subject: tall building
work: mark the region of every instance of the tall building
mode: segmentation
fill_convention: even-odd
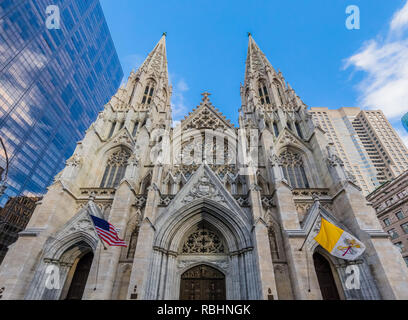
[[[205,91],[199,105],[176,127],[172,128],[170,97],[172,92],[168,80],[165,36],[163,36],[138,70],[130,74],[126,86],[118,90],[89,129],[35,211],[28,225],[8,252],[0,268],[0,283],[4,286],[3,299],[281,299],[408,299],[408,270],[399,252],[382,229],[373,208],[368,205],[360,189],[345,172],[344,164],[320,127],[314,125],[306,106],[280,73],[276,72],[250,35],[249,40],[244,84],[241,88],[242,107],[239,112],[239,127],[234,127],[211,102],[209,93]],[[313,239],[320,230],[321,216],[350,233],[365,244],[366,251],[351,265],[359,275],[359,288],[349,286],[350,263],[329,254]],[[128,246],[103,249],[88,214],[106,219],[117,228]],[[59,286],[46,285],[51,270],[59,270]],[[338,249],[348,254],[350,246],[346,243]]]
[[[13,197],[8,200],[4,208],[0,208],[0,265],[7,252],[9,246],[17,240],[19,232],[25,229],[34,211],[36,204],[41,198],[39,197],[34,197],[21,196],[17,197]]]
[[[406,113],[402,118],[402,123],[404,127],[407,131],[408,133],[408,113]]]
[[[364,194],[368,194],[381,184],[396,177],[406,170],[408,170],[408,150],[400,138],[384,115],[381,110],[362,110],[356,107],[335,109],[336,110],[320,107],[312,107],[310,110],[315,124],[320,126],[324,131],[329,141],[333,143],[336,150],[339,155],[344,162],[346,170],[355,177],[357,183],[363,190]]]
[[[367,200],[371,202],[384,229],[389,234],[394,245],[396,245],[401,252],[404,260],[408,267],[408,170],[394,179],[382,185],[367,196]]]
[[[95,119],[102,107],[116,91],[123,76],[123,72],[100,5],[98,0],[81,1],[77,0],[63,0],[57,2],[60,16],[60,29],[47,29],[47,18],[52,16],[46,12],[50,2],[45,0],[23,0],[21,1],[0,1],[0,130],[10,161],[6,193],[0,200],[0,206],[4,206],[9,197],[23,194],[29,196],[43,194],[55,175],[64,167],[64,162],[72,153],[78,140],[82,138],[86,129]],[[0,167],[5,168],[5,153],[0,147]]]

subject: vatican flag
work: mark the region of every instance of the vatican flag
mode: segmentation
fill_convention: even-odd
[[[349,260],[354,260],[360,256],[364,252],[365,248],[364,244],[351,235],[323,218],[321,218],[321,225],[320,230],[318,234],[314,239],[325,249],[331,254],[342,259]]]

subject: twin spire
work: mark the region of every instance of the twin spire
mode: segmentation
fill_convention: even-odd
[[[270,62],[268,60],[265,55],[260,49],[254,40],[251,34],[247,33],[249,38],[247,55],[245,75],[245,85],[249,80],[250,78],[255,77],[257,73],[265,73],[268,68],[274,73],[276,73]],[[167,52],[166,54],[166,38],[167,34],[164,32],[161,38],[154,48],[149,54],[139,69],[145,71],[152,70],[160,76],[164,76],[168,80]]]

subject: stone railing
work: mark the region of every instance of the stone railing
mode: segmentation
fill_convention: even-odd
[[[261,200],[263,207],[267,209],[268,208],[275,206],[274,196],[272,195],[262,195],[261,198]]]
[[[147,199],[147,195],[145,194],[137,194],[136,197],[134,205],[138,208],[143,208],[146,204]]]
[[[158,206],[161,207],[167,207],[172,200],[174,199],[175,195],[169,194],[161,194],[160,197],[160,201]]]
[[[330,195],[329,194],[329,189],[325,188],[312,188],[304,189],[298,188],[292,190],[292,193],[295,198],[314,198],[312,197],[317,196],[320,198],[327,199],[331,199]]]
[[[91,187],[87,188],[80,188],[80,196],[88,198],[93,195],[96,198],[113,199],[115,194],[116,189],[114,188],[102,188],[94,187]]]
[[[250,203],[248,195],[242,195],[238,194],[233,196],[237,202],[238,202],[241,207],[250,207]]]

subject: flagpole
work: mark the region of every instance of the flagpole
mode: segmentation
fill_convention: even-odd
[[[99,270],[100,259],[101,253],[101,247],[99,247],[99,253],[97,265],[96,276],[94,291],[97,289],[97,285]]]
[[[313,227],[318,217],[320,217],[320,210],[317,215],[312,224],[312,226],[305,239],[302,245],[298,250],[298,251],[302,251],[303,248],[310,234],[313,230]],[[320,208],[320,204],[319,199],[317,195],[313,196],[315,204],[317,202]]]
[[[104,250],[108,250],[107,249],[102,238],[100,237],[98,232],[97,231],[94,223],[92,217],[91,219],[90,214],[88,210],[87,211],[89,218],[90,219],[95,232],[100,240],[103,246]],[[89,203],[90,202],[94,202],[95,197],[94,193],[92,193],[89,198],[88,205]]]
[[[93,222],[92,218],[91,217],[92,224],[94,228],[94,230],[96,233],[101,242],[104,249],[104,250],[108,250],[107,249],[105,245],[103,240],[99,235]]]

